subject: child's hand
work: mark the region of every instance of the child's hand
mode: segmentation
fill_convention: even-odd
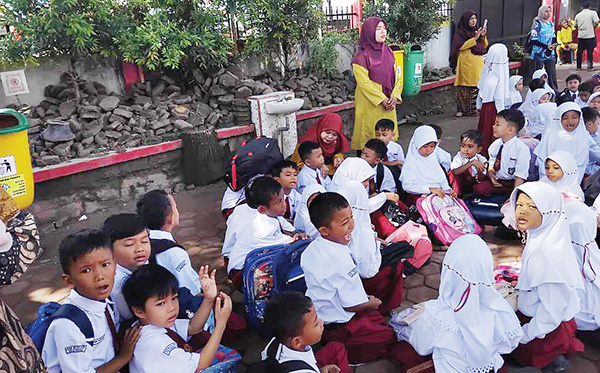
[[[300,232],[298,232],[293,235],[293,239],[294,241],[303,240],[308,240],[311,238],[306,233]]]
[[[491,173],[488,175],[491,182],[494,187],[502,187],[502,184],[499,183],[495,174],[496,173]]]
[[[337,157],[333,159],[333,164],[334,168],[336,168],[340,166],[343,160],[339,157]]]
[[[368,299],[369,299],[368,303],[368,307],[374,310],[377,310],[378,308],[382,303],[382,301],[375,297],[371,295],[368,295]]]
[[[224,327],[232,311],[232,303],[231,299],[226,293],[220,292],[219,296],[216,300],[215,311],[215,316],[216,324]]]
[[[443,198],[445,196],[445,192],[440,188],[430,188],[430,193],[433,194],[437,195],[438,197]]]
[[[391,201],[397,204],[399,201],[399,196],[395,193],[388,192],[384,192],[385,196],[386,196],[387,200]]]
[[[135,325],[126,331],[122,340],[120,344],[121,348],[119,354],[120,356],[128,362],[132,359],[136,343],[139,339],[141,334],[141,329],[140,325]]]
[[[202,291],[203,296],[207,299],[213,301],[218,295],[218,289],[216,283],[216,269],[213,270],[209,277],[209,265],[204,265],[206,266],[201,266],[199,272],[200,280]]]
[[[455,198],[457,197],[457,193],[453,190],[449,190],[445,192],[447,193],[445,194],[449,194],[451,197]]]
[[[333,364],[328,364],[330,365],[326,365],[320,368],[319,369],[321,373],[337,373],[341,371],[341,370],[337,365]]]
[[[476,167],[474,168],[476,168],[478,172],[483,173],[481,172],[485,172],[486,168],[485,164],[484,164],[478,160],[475,159],[471,161],[471,165]]]
[[[321,169],[322,178],[326,178],[329,174],[329,170],[328,166],[324,164],[322,168]]]

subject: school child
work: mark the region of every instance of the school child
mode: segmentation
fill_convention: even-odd
[[[225,235],[223,243],[221,255],[225,258],[225,265],[227,265],[231,251],[235,245],[239,236],[244,229],[247,222],[252,221],[257,213],[256,209],[250,207],[247,203],[243,203],[235,208],[229,217],[226,221],[226,226]]]
[[[409,309],[392,318],[391,324],[400,340],[407,341],[422,356],[433,354],[435,372],[499,372],[504,364],[501,354],[509,353],[517,347],[523,334],[519,321],[512,307],[494,287],[493,269],[494,265],[492,254],[486,244],[479,236],[470,234],[460,237],[451,244],[443,260],[438,298],[420,304],[421,313],[411,325],[399,322],[405,317],[416,312],[416,308]]]
[[[579,96],[579,87],[581,83],[581,76],[577,74],[570,74],[565,80],[566,85],[566,89],[573,100],[574,101],[576,101]]]
[[[573,42],[574,22],[570,19],[566,18],[561,21],[560,25],[560,29],[556,32],[557,42],[556,52],[559,60],[559,64],[569,63],[567,61],[563,61],[563,51],[566,50],[572,51],[571,63],[575,58],[578,47],[577,43]]]
[[[300,206],[298,211],[294,220],[294,226],[297,231],[301,231],[306,233],[311,239],[315,239],[319,235],[318,230],[314,226],[310,220],[309,212],[308,210],[311,202],[318,194],[327,192],[322,185],[316,184],[311,185],[307,186],[302,194],[302,198]]]
[[[532,366],[538,369],[547,367],[548,371],[566,371],[569,365],[567,359],[577,352],[583,352],[584,344],[575,337],[576,327],[574,317],[580,310],[577,290],[583,288],[581,276],[571,241],[563,200],[558,190],[547,184],[539,182],[530,182],[519,186],[513,192],[510,198],[511,208],[515,210],[517,229],[526,232],[526,241],[522,256],[522,267],[516,288],[520,291],[517,304],[524,334],[517,349],[512,354],[522,366]],[[553,368],[563,370],[549,370]]]
[[[117,328],[119,324],[119,314],[109,297],[113,287],[115,275],[115,262],[108,237],[98,230],[83,230],[65,237],[59,248],[59,258],[63,272],[62,278],[71,291],[63,303],[73,305],[83,311],[91,323],[94,333],[94,340],[89,342],[73,321],[61,318],[52,321],[48,329],[41,354],[48,372],[117,372],[131,360],[136,343],[140,337],[140,327],[134,327],[126,331],[124,339],[120,341],[117,338]]]
[[[518,109],[522,111],[525,115],[526,112],[529,113],[532,111],[532,95],[535,90],[544,88],[544,84],[545,84],[544,80],[537,78],[539,79],[532,79],[529,83],[528,89],[522,104],[518,106]]]
[[[526,120],[531,120],[535,109],[540,104],[549,102],[552,96],[552,93],[544,88],[539,88],[532,92],[532,94],[528,98],[519,108],[519,109],[523,114]]]
[[[597,150],[600,146],[600,134],[598,131],[600,120],[600,114],[597,110],[590,107],[583,107],[582,112],[586,129],[596,144],[591,147]],[[600,168],[600,163],[596,162],[590,161],[586,169],[586,175],[592,175],[597,172]]]
[[[489,153],[488,172],[490,183],[493,188],[480,191],[486,195],[497,194],[510,194],[514,188],[526,181],[529,175],[530,158],[531,156],[529,148],[517,137],[517,133],[523,128],[524,120],[523,114],[518,109],[507,109],[498,113],[494,127],[494,136],[498,138],[490,147]]]
[[[191,320],[177,318],[179,311],[178,291],[179,285],[176,277],[165,268],[154,264],[148,264],[137,269],[125,283],[123,293],[128,304],[139,321],[141,333],[128,369],[133,373],[141,373],[161,371],[184,372],[197,372],[212,365],[242,359],[238,353],[219,345],[232,309],[231,299],[226,294],[218,292],[214,270],[210,276],[208,266],[202,266],[199,272],[204,294],[204,301]],[[191,337],[201,332],[214,305],[216,324],[211,336],[199,352],[194,352],[194,348],[188,342]]]
[[[287,291],[273,296],[267,304],[265,312],[265,324],[269,326],[274,335],[260,355],[264,361],[270,356],[281,364],[291,361],[304,363],[307,367],[297,370],[330,373],[351,373],[345,347],[341,342],[328,342],[315,354],[311,346],[320,341],[324,330],[324,323],[317,315],[315,307],[309,297],[297,292]]]
[[[192,266],[190,257],[186,250],[176,242],[172,234],[172,230],[179,224],[179,212],[174,197],[163,190],[157,189],[144,194],[137,203],[137,213],[149,230],[149,235],[152,248],[152,253],[151,258],[158,264],[168,269],[178,280],[182,287],[188,288],[194,296],[198,294],[202,291],[197,273]]]
[[[540,179],[540,182],[547,183],[555,187],[558,191],[567,196],[567,200],[575,200],[584,201],[585,199],[583,191],[579,185],[579,181],[577,165],[575,159],[571,153],[562,150],[558,150],[549,155],[546,159],[545,164],[545,176]]]
[[[404,160],[404,152],[402,146],[397,142],[392,140],[394,136],[394,130],[395,126],[392,120],[384,118],[379,120],[376,124],[375,129],[376,138],[384,142],[387,148],[386,158],[384,164],[391,167],[402,167]]]
[[[225,219],[228,220],[229,216],[232,214],[235,207],[241,204],[245,201],[244,188],[243,188],[238,191],[234,191],[227,186],[222,198],[221,203],[221,211]]]
[[[366,144],[361,154],[361,158],[368,162],[375,172],[375,177],[373,178],[370,187],[374,187],[368,192],[370,193],[391,192],[396,194],[396,183],[393,175],[390,169],[383,164],[386,154],[386,147],[382,140],[374,139],[370,139]]]
[[[542,79],[544,82],[544,87],[547,91],[551,92],[555,92],[554,91],[548,82],[548,76],[546,70],[543,68],[535,71],[532,75],[532,79]]]
[[[595,92],[591,94],[585,106],[588,107],[590,107],[596,110],[599,110],[600,108],[600,92]]]
[[[526,121],[526,126],[525,128],[526,134],[533,138],[540,139],[544,132],[547,124],[552,118],[557,108],[557,104],[552,102],[545,102],[537,105],[534,110],[532,114],[530,119]]]
[[[230,251],[227,269],[230,278],[236,288],[241,289],[242,281],[242,269],[247,255],[254,249],[275,245],[291,243],[298,239],[304,239],[309,238],[304,233],[296,233],[293,226],[283,218],[286,210],[282,186],[271,177],[263,176],[253,180],[246,189],[246,199],[249,207],[254,209],[258,212],[251,221],[240,221],[245,227],[240,231],[235,244]]]
[[[523,77],[519,75],[514,75],[509,78],[509,98],[504,108],[508,108],[516,104],[520,104],[523,102],[523,98],[522,94],[523,90]]]
[[[453,194],[447,180],[446,175],[436,156],[435,152],[438,142],[435,131],[432,127],[425,125],[416,128],[410,141],[408,146],[408,150],[400,180],[401,180],[403,188],[407,193],[407,197],[405,203],[409,206],[414,205],[416,201],[421,195],[433,193],[443,197],[444,193]]]
[[[586,105],[589,98],[593,92],[595,87],[594,83],[590,81],[587,81],[582,83],[579,87],[579,97],[574,101],[581,107],[587,106]]]
[[[299,207],[301,199],[301,195],[297,190],[296,192],[298,170],[296,164],[289,160],[284,160],[279,162],[272,167],[271,173],[274,179],[281,184],[284,194],[284,198],[286,206],[286,211],[283,217],[289,221],[293,221]]]
[[[483,140],[482,151],[483,156],[487,156],[489,147],[493,140],[493,131],[492,129],[497,112],[503,111],[510,96],[509,89],[509,77],[508,54],[507,48],[504,44],[498,43],[490,47],[485,58],[485,64],[479,80],[478,87],[479,91],[477,99],[477,107],[480,111],[478,130],[482,135]]]
[[[487,159],[480,154],[481,150],[482,140],[481,135],[475,130],[467,130],[460,136],[460,149],[455,156],[451,164],[451,183],[455,192],[460,195],[474,194],[480,197],[479,186],[480,183],[487,179],[486,170],[487,172]]]
[[[437,146],[435,151],[438,161],[446,173],[450,172],[451,161],[452,163],[452,158],[451,154],[442,148],[441,149],[443,131],[441,127],[435,124],[426,124],[431,127],[434,128],[438,142],[438,146]]]
[[[305,187],[312,184],[322,184],[327,190],[331,182],[331,180],[328,174],[328,169],[324,162],[323,152],[317,143],[310,141],[305,141],[299,145],[298,150],[299,155],[304,165],[298,174],[298,185],[296,189],[300,193],[302,193]]]
[[[306,294],[312,300],[318,316],[325,324],[324,340],[329,342],[334,341],[342,342],[346,346],[349,363],[356,363],[374,361],[390,356],[390,351],[395,342],[393,331],[387,324],[384,318],[377,310],[381,304],[380,300],[366,294],[355,263],[352,259],[348,246],[351,240],[354,227],[351,207],[343,196],[332,192],[317,195],[309,207],[311,221],[321,234],[306,248],[301,257],[301,267],[304,272],[307,286]]]

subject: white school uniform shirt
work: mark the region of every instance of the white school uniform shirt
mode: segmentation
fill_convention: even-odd
[[[293,219],[296,215],[300,206],[302,199],[302,194],[297,191],[298,190],[292,189],[290,193],[286,195],[284,193],[284,199],[288,199],[290,208],[290,218]]]
[[[396,193],[397,189],[396,188],[396,184],[392,173],[388,167],[382,164],[383,168],[383,180],[379,189],[381,191],[388,191],[394,193]],[[378,182],[377,177],[377,165],[372,168],[375,172],[375,176],[374,180],[376,184]]]
[[[473,156],[474,157],[468,158],[464,157],[460,150],[455,156],[452,161],[450,168],[452,171],[464,165],[472,160],[479,160],[484,166],[487,161],[487,159],[482,155],[478,153]],[[478,172],[476,166],[471,166],[469,170],[470,175],[473,177],[477,176]]]
[[[311,222],[308,209],[308,199],[315,194],[324,193],[326,192],[325,188],[321,185],[317,184],[313,184],[305,188],[302,194],[302,199],[296,215],[294,219],[294,228],[297,230],[303,231],[313,239],[319,236],[319,232],[315,226]]]
[[[323,178],[320,170],[315,170],[305,165],[298,174],[297,179],[298,181],[296,189],[301,195],[306,186],[313,184],[318,184],[317,176],[321,182],[320,184],[324,186],[328,191],[331,183],[331,177],[327,176]]]
[[[303,361],[312,367],[314,371],[306,369],[302,369],[293,372],[302,373],[311,373],[320,372],[319,367],[318,369],[316,358],[312,349],[311,346],[307,346],[305,351],[298,351],[290,349],[282,343],[280,343],[278,348],[274,357],[279,363],[283,363],[289,361]],[[264,360],[268,359],[267,351],[272,343],[278,343],[275,338],[272,338],[265,348],[261,353],[261,359]]]
[[[403,163],[404,159],[404,152],[402,146],[398,143],[394,141],[391,141],[386,145],[387,149],[386,157],[388,162],[402,161]]]
[[[450,170],[452,158],[451,154],[445,150],[438,146],[437,146],[435,151],[438,159],[438,161],[446,173]]]
[[[156,260],[157,264],[166,268],[177,278],[180,287],[187,287],[193,295],[198,295],[201,291],[201,286],[198,273],[192,266],[189,254],[183,249],[179,247],[174,247],[156,255]],[[171,232],[159,230],[149,230],[149,239],[164,239],[176,242]]]
[[[239,222],[245,226],[240,233],[235,244],[229,253],[228,274],[232,269],[242,270],[247,255],[252,251],[258,248],[275,245],[291,243],[293,238],[284,234],[281,230],[294,231],[294,227],[282,217],[270,217],[265,214],[257,213],[251,221]]]
[[[502,138],[496,139],[490,146],[488,150],[489,156],[489,167],[493,167],[501,146],[503,145],[502,150],[500,164],[500,169],[496,173],[496,178],[504,180],[513,180],[518,177],[524,180],[527,180],[529,173],[529,169],[531,154],[529,148],[520,140],[515,136],[506,142],[504,142]]]
[[[306,295],[311,298],[319,318],[323,320],[325,324],[334,323],[345,323],[350,321],[355,313],[346,311],[344,308],[352,307],[369,302],[357,268],[350,254],[348,246],[331,241],[320,236],[311,242],[301,256],[301,267],[305,275],[307,287]]]
[[[228,257],[237,240],[238,236],[245,227],[247,222],[251,221],[258,212],[256,209],[251,208],[248,204],[244,203],[236,207],[233,212],[226,221],[226,230],[222,250],[222,256]]]
[[[85,336],[73,322],[67,319],[57,319],[51,322],[47,332],[41,355],[49,373],[56,373],[60,372],[67,373],[95,372],[97,368],[107,363],[115,357],[112,334],[109,328],[105,314],[107,307],[116,327],[118,327],[119,317],[118,311],[113,311],[110,300],[97,301],[82,296],[72,289],[69,295],[65,300],[63,304],[71,304],[83,310],[90,321],[94,332],[94,338],[91,346],[86,340]]]
[[[238,191],[234,191],[228,187],[227,187],[223,195],[221,203],[221,211],[233,208],[237,206],[237,205],[245,200],[245,188],[243,188]]]
[[[166,328],[148,324],[142,327],[140,337],[135,347],[133,358],[129,364],[130,373],[172,372],[183,373],[193,373],[197,371],[200,357],[200,353],[188,352],[181,348],[177,347],[177,343],[172,340],[166,333]],[[187,334],[190,320],[177,319],[171,329],[181,336],[186,341],[189,339]]]
[[[578,94],[578,96],[575,100],[574,102],[581,108],[585,107],[587,105],[587,101],[583,101]]]
[[[590,155],[591,155],[600,151],[600,131],[599,131],[594,134],[590,134],[595,143],[595,145],[590,146]],[[590,161],[586,169],[585,173],[588,175],[592,175],[595,173],[600,170],[600,162],[590,159]]]
[[[116,264],[115,278],[113,288],[111,294],[111,299],[114,303],[117,309],[122,320],[132,319],[134,316],[130,310],[128,306],[122,293],[122,288],[126,280],[131,276],[132,272],[131,270],[118,264]]]

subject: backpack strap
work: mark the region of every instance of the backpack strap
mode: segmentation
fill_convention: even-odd
[[[187,352],[193,352],[193,350],[190,344],[185,341],[179,334],[169,328],[165,328],[166,330],[166,334],[176,343],[178,347],[183,349]]]
[[[167,239],[151,239],[151,254],[149,260],[152,264],[156,264],[156,255],[157,255],[170,249],[175,247],[184,248],[177,243]]]
[[[304,370],[315,371],[314,368],[304,361],[300,360],[290,360],[285,362],[279,363],[280,369],[281,372],[290,373]],[[277,352],[281,344],[275,337],[270,343],[267,349],[267,358],[276,360]]]
[[[379,163],[376,167],[376,186],[377,192],[380,192],[381,190],[381,186],[383,182],[384,176],[384,167],[383,163]]]
[[[74,323],[84,335],[87,343],[92,347],[94,338],[93,328],[91,323],[85,312],[76,306],[71,304],[62,304],[58,309],[52,316],[52,320],[64,318],[64,319],[68,319]]]

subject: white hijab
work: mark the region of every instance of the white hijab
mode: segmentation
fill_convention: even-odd
[[[460,237],[451,244],[443,260],[438,298],[425,303],[425,308],[436,318],[441,330],[448,330],[463,337],[463,343],[459,346],[453,344],[449,346],[444,339],[434,338],[434,347],[461,352],[468,372],[485,372],[494,371],[497,358],[502,353],[507,353],[516,348],[523,333],[518,319],[513,309],[494,287],[493,271],[494,267],[493,257],[486,243],[477,235],[468,234]]]
[[[301,203],[297,213],[294,219],[294,226],[296,229],[304,231],[312,240],[319,236],[319,233],[316,227],[311,223],[308,207],[308,199],[315,194],[321,193],[325,193],[326,189],[320,184],[309,184],[304,190],[302,194]]]
[[[358,271],[361,277],[366,278],[372,277],[378,272],[381,265],[381,254],[379,242],[375,239],[377,234],[372,230],[369,209],[369,198],[368,193],[363,185],[358,181],[350,180],[341,187],[338,192],[346,198],[351,207],[354,221],[354,229],[350,243],[348,244],[350,253],[357,266]]]
[[[523,98],[520,92],[516,89],[516,85],[523,79],[523,77],[519,75],[514,75],[509,78],[509,98],[506,104],[507,109],[508,108],[513,105],[519,103],[523,102]]]
[[[551,121],[553,117],[557,107],[555,103],[551,102],[547,102],[538,105],[533,112],[533,113],[529,122],[529,127],[528,129],[532,136],[535,136],[543,134],[547,124]]]
[[[594,92],[589,96],[588,100],[585,104],[584,107],[589,107],[592,100],[600,96],[600,92]]]
[[[546,75],[546,79],[545,81],[544,88],[551,92],[555,92],[554,91],[551,87],[548,82],[548,75],[545,69],[543,68],[535,71],[532,76],[532,79],[538,79],[542,78],[543,75]],[[543,12],[546,10],[544,8],[544,10],[542,13],[543,16]],[[543,5],[542,9],[544,7]]]
[[[572,154],[566,151],[558,150],[549,155],[546,159],[545,162],[549,159],[553,161],[559,165],[563,172],[563,177],[554,183],[545,176],[540,179],[540,182],[548,183],[556,188],[559,192],[564,193],[571,194],[579,198],[580,201],[584,201],[584,194],[579,184],[579,174],[576,162]]]
[[[521,191],[531,198],[542,217],[541,226],[527,230],[527,240],[522,255],[522,268],[518,282],[517,289],[527,291],[544,284],[553,283],[564,284],[578,288],[582,287],[577,261],[573,252],[567,218],[564,209],[563,198],[556,188],[541,182],[528,182],[517,187],[512,193],[510,198],[511,208],[515,211],[517,196]]]
[[[538,88],[530,94],[528,93],[526,99],[523,103],[519,109],[523,114],[526,118],[532,120],[534,111],[540,104],[540,100],[544,95],[548,94],[552,95],[553,94],[544,88]]]
[[[479,90],[477,101],[477,108],[481,108],[484,103],[494,102],[496,109],[498,112],[504,109],[510,97],[509,82],[509,67],[508,52],[506,46],[500,43],[496,43],[490,47],[485,57],[485,63],[477,86]]]
[[[332,191],[339,191],[347,182],[352,180],[362,182],[375,176],[376,172],[369,164],[366,160],[356,157],[349,157],[342,162],[334,174],[332,181]]]
[[[410,141],[400,177],[400,181],[405,184],[410,188],[411,185],[426,186],[427,188],[438,187],[441,185],[448,185],[446,175],[438,161],[435,151],[427,157],[422,156],[418,151],[422,146],[432,142],[438,143],[437,137],[435,131],[431,126],[423,125],[416,128]],[[449,185],[441,189],[449,190]],[[414,190],[414,189],[407,189],[407,191]]]

